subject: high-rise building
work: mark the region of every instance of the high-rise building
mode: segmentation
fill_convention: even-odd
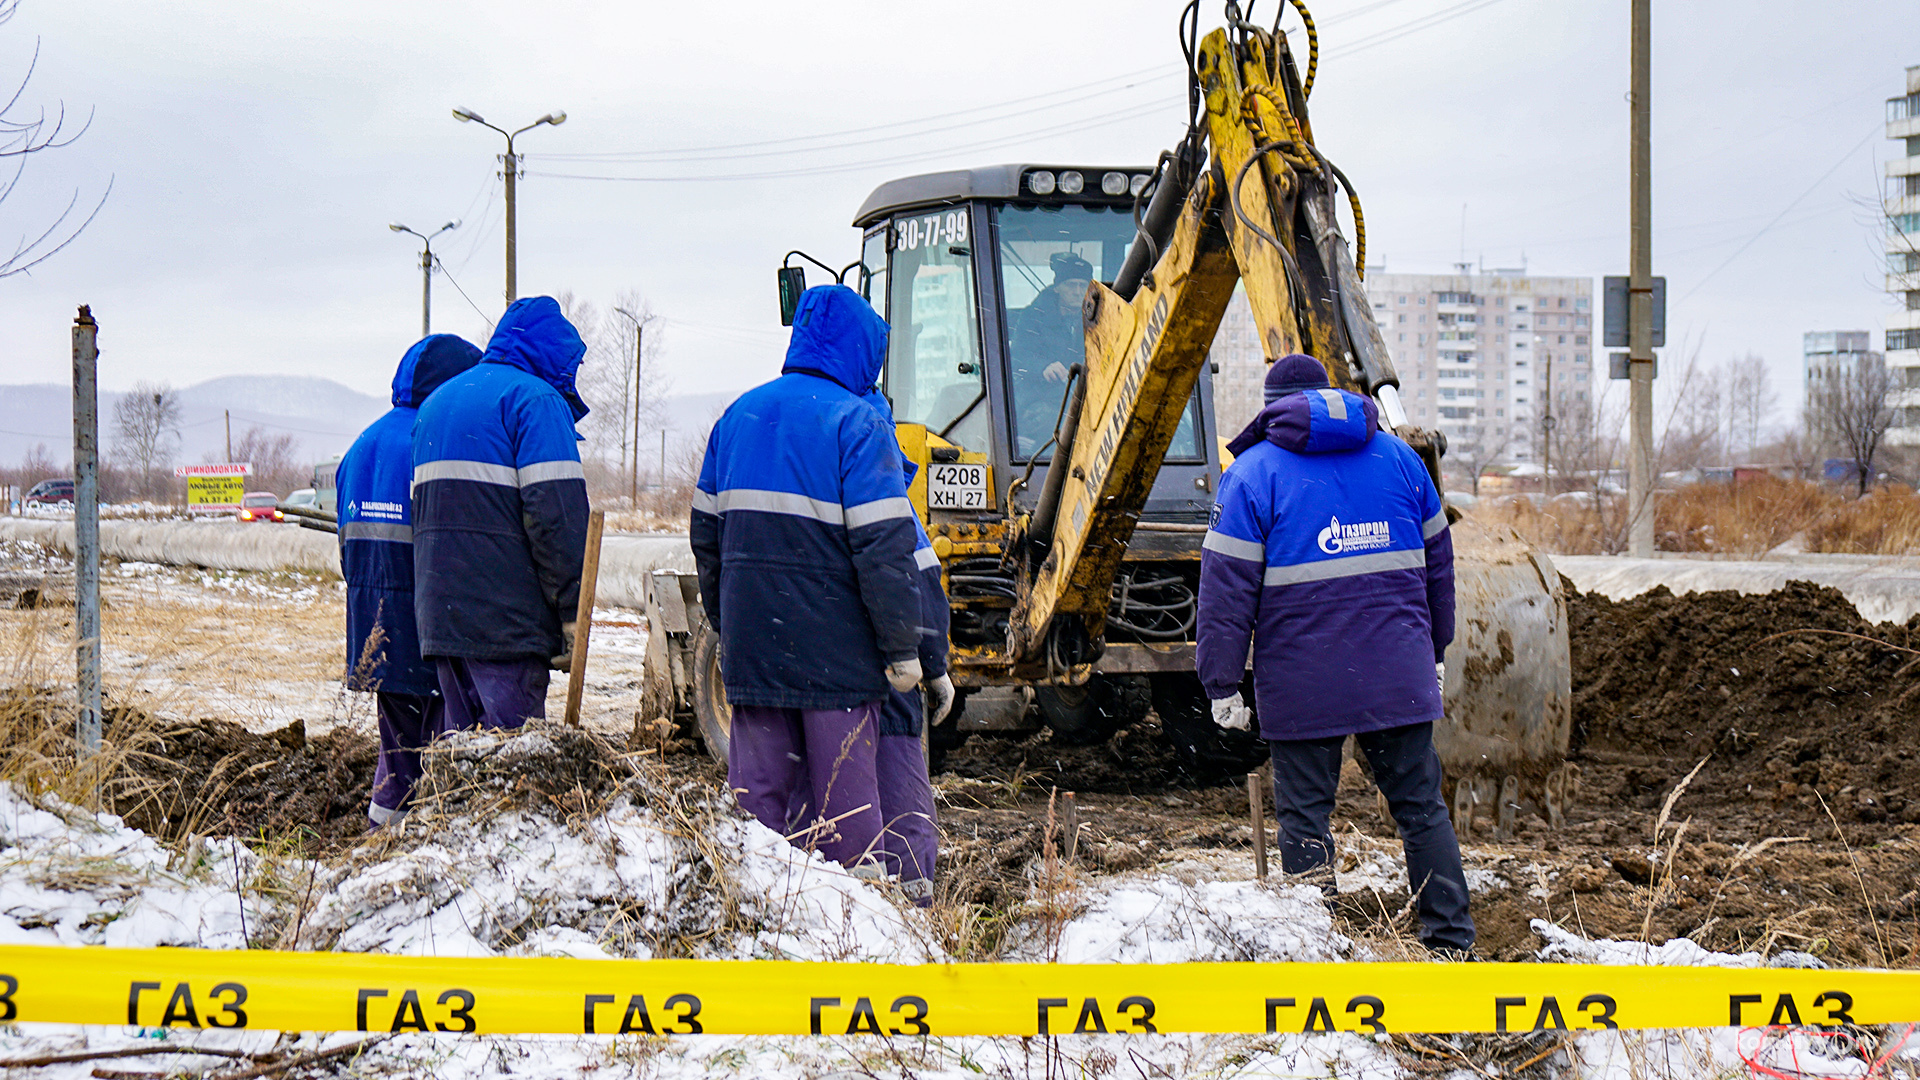
[[[1375,316],[1401,380],[1401,395],[1412,423],[1445,432],[1457,459],[1469,458],[1480,464],[1532,462],[1538,458],[1541,412],[1550,372],[1555,401],[1585,406],[1596,399],[1595,349],[1592,279],[1529,276],[1523,271],[1497,270],[1446,275],[1391,274],[1372,269],[1365,284]],[[1221,432],[1235,433],[1258,411],[1266,361],[1243,293],[1237,291],[1213,344],[1215,407]]]
[[[1901,144],[1901,154],[1886,163],[1887,185],[1885,203],[1887,271],[1886,290],[1896,300],[1895,309],[1886,322],[1885,361],[1891,369],[1894,413],[1886,441],[1898,445],[1920,445],[1920,65],[1905,69],[1905,94],[1887,101],[1886,137]]]
[[[1810,397],[1822,386],[1851,379],[1862,367],[1879,365],[1885,362],[1882,354],[1871,350],[1871,332],[1863,330],[1806,332],[1803,336],[1803,357],[1806,383]]]

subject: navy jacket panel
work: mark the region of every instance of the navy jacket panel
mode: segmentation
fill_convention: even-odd
[[[573,379],[585,347],[550,297],[517,300],[502,317],[483,362],[443,384],[419,410],[412,437],[416,603],[423,655],[492,660],[543,658],[561,651],[560,624],[576,614],[589,504],[573,424],[585,408],[573,394]]]
[[[392,409],[367,428],[343,457],[337,469],[339,536],[347,613],[347,686],[356,691],[382,691],[428,696],[438,694],[435,670],[420,654],[415,613],[411,502],[411,432],[418,404],[447,379],[477,363],[481,351],[455,335],[433,335],[410,347],[399,365],[393,383]]]
[[[1453,636],[1452,551],[1441,499],[1417,453],[1396,437],[1377,430],[1377,410],[1370,400],[1338,390],[1313,390],[1286,396],[1264,409],[1249,430],[1265,431],[1263,439],[1236,438],[1239,455],[1223,477],[1203,553],[1196,666],[1208,694],[1215,699],[1231,696],[1243,678],[1250,640],[1261,735],[1276,740],[1330,737],[1438,720],[1443,710],[1432,664]]]
[[[722,416],[710,435],[692,508],[690,531],[707,616],[722,642],[722,668],[729,699],[743,704],[805,708],[847,708],[882,699],[891,691],[883,673],[888,662],[918,655],[923,621],[914,557],[917,518],[907,498],[893,426],[859,397],[877,377],[885,348],[886,325],[853,290],[829,285],[806,292],[797,310],[788,364],[782,376],[741,396]]]

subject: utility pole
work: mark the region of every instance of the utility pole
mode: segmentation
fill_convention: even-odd
[[[1652,382],[1654,367],[1652,344],[1652,310],[1650,92],[1650,0],[1632,0],[1631,146],[1629,328],[1630,445],[1629,455],[1628,554],[1640,558],[1654,556],[1654,534],[1652,426],[1653,422]]]
[[[75,547],[74,562],[78,716],[77,736],[83,755],[98,752],[102,735],[101,646],[99,591],[99,565],[97,375],[97,325],[87,305],[81,305],[72,330],[74,463],[75,475]]]
[[[636,326],[632,423],[632,447],[630,481],[630,505],[637,507],[638,438],[641,404],[640,398],[643,350],[644,324],[640,324]]]
[[[457,228],[461,222],[455,220],[448,222],[432,234],[423,234],[399,222],[390,223],[388,227],[393,232],[413,235],[423,240],[421,263],[423,277],[422,288],[422,338],[431,335],[430,307],[431,303],[431,275],[435,257],[431,250],[432,240],[444,232]]]
[[[231,446],[231,419],[230,410],[223,410],[225,425],[225,463],[231,463],[233,458]]]
[[[637,509],[638,440],[639,430],[644,334],[645,321],[631,311],[623,307],[615,307],[615,312],[632,322],[635,334],[633,369],[631,431],[623,435],[623,456],[630,444],[631,454],[626,463],[630,470],[630,508]]]
[[[665,491],[666,487],[665,477],[667,438],[667,432],[664,428],[660,434],[660,453],[659,490]]]
[[[510,132],[486,122],[480,115],[465,107],[455,107],[452,111],[453,116],[462,123],[474,122],[502,134],[506,140],[506,153],[502,156],[505,206],[505,299],[510,306],[518,297],[517,286],[517,216],[516,195],[517,177],[520,160],[513,144],[516,136],[542,124],[560,125],[568,116],[562,109],[551,112],[523,127]]]

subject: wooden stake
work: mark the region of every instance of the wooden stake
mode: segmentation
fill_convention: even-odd
[[[604,510],[593,510],[590,515],[583,562],[576,619],[576,630],[571,659],[565,714],[567,724],[580,727],[580,714],[588,650],[605,518]]]
[[[1065,839],[1064,849],[1066,861],[1070,863],[1074,862],[1077,852],[1078,823],[1076,793],[1070,791],[1065,793],[1065,812],[1064,817]]]
[[[1265,880],[1268,874],[1267,861],[1267,842],[1261,772],[1255,771],[1247,774],[1246,781],[1249,803],[1250,818],[1253,830],[1253,844],[1256,880]]]

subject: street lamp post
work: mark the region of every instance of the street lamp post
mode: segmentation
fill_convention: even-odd
[[[631,455],[629,459],[630,475],[630,507],[637,509],[637,472],[640,407],[640,395],[643,357],[644,321],[625,308],[615,307],[615,311],[632,322],[635,334],[632,398],[631,435],[630,441]]]
[[[516,185],[519,160],[514,147],[514,137],[543,124],[559,125],[568,118],[563,110],[555,110],[525,126],[510,132],[487,122],[478,114],[464,107],[455,107],[452,111],[453,116],[462,123],[473,122],[496,131],[506,138],[507,148],[503,160],[505,211],[505,297],[508,305],[517,299],[517,230]]]
[[[455,220],[447,223],[430,234],[423,234],[397,222],[388,225],[391,231],[413,235],[423,240],[421,263],[423,278],[422,309],[422,338],[431,335],[431,275],[434,258],[431,249],[432,240],[440,234],[458,227],[459,221]]]

